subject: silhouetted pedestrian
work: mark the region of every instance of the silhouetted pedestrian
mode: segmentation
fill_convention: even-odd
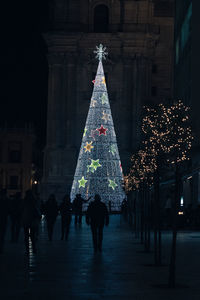
[[[63,240],[65,238],[66,241],[68,237],[71,220],[72,206],[69,195],[65,195],[61,204],[59,208],[60,213],[61,217],[61,240]]]
[[[24,238],[27,255],[29,252],[29,237],[30,237],[32,244],[33,253],[36,253],[36,233],[38,232],[38,228],[41,217],[39,206],[35,197],[34,196],[33,192],[30,190],[28,190],[23,201],[22,208],[22,222],[24,229]]]
[[[104,225],[108,226],[109,222],[109,217],[108,210],[106,206],[102,201],[101,203],[101,199],[100,195],[96,194],[94,198],[95,200],[89,204],[86,214],[86,223],[91,226],[92,235],[93,239],[93,245],[95,253],[98,249],[101,253],[102,249],[103,231]]]
[[[128,203],[126,198],[122,201],[121,208],[121,212],[125,220],[127,220],[128,208]]]
[[[194,210],[192,204],[193,203],[189,203],[185,210],[186,225],[189,229],[190,228],[195,224],[193,223],[195,219],[194,217],[195,215]]]
[[[51,194],[48,199],[46,203],[45,202],[45,206],[44,210],[47,224],[48,236],[50,242],[52,239],[54,227],[58,213],[58,207],[56,199],[54,194]]]
[[[43,212],[42,208],[43,210],[43,206],[41,205],[44,205],[40,197],[40,194],[36,191],[35,190],[34,195],[36,199],[37,203],[40,213],[41,217],[40,219],[42,219]],[[36,232],[36,240],[38,240],[39,236],[39,231],[40,227],[38,225]]]
[[[6,189],[2,189],[0,193],[0,253],[2,253],[3,252],[5,236],[6,232],[7,224],[7,219],[9,212],[9,204],[7,196],[7,192]]]
[[[76,194],[76,196],[73,202],[73,211],[75,215],[75,224],[79,223],[80,225],[82,222],[82,207],[83,203],[87,203],[91,198],[90,196],[87,200],[84,200],[81,196],[81,194]]]
[[[111,215],[112,209],[112,203],[109,199],[109,204],[108,202],[109,208],[109,212]]]
[[[10,210],[11,228],[11,241],[14,242],[18,242],[21,225],[21,215],[22,201],[21,194],[22,193],[18,192],[11,198],[10,199]]]
[[[170,195],[168,195],[166,201],[164,208],[164,216],[163,218],[165,227],[167,228],[165,229],[169,229],[171,227],[172,221],[172,200]]]
[[[41,200],[40,205],[41,214],[44,215],[45,213],[45,204],[43,200]]]

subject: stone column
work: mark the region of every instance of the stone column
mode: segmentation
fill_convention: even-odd
[[[133,79],[133,83],[132,98],[133,100],[132,105],[133,103],[132,109],[133,123],[132,121],[133,126],[132,137],[132,147],[134,150],[139,147],[140,142],[141,138],[141,116],[143,108],[143,105],[146,104],[149,94],[149,77],[148,79],[149,69],[148,61],[144,56],[138,55],[136,55],[133,61],[132,67]]]
[[[119,31],[122,32],[123,32],[124,19],[125,13],[125,9],[124,0],[120,0],[120,22]]]
[[[121,110],[123,110],[123,118],[124,118],[123,122],[125,126],[124,131],[124,148],[129,151],[131,151],[132,129],[133,131],[132,124],[132,112],[131,114],[132,108],[132,100],[133,102],[132,93],[133,86],[132,65],[132,60],[131,58],[127,58],[123,60],[123,94],[121,106]]]
[[[63,73],[64,56],[62,55],[51,54],[48,58],[49,62],[49,78],[48,97],[48,101],[47,124],[47,147],[53,148],[62,146],[64,141],[63,138],[63,132],[62,128],[64,127],[64,118],[65,118],[63,109],[64,107],[64,100],[65,96],[64,85],[64,71]]]
[[[77,74],[76,69],[77,71],[76,61],[74,56],[70,55],[71,56],[67,56],[65,66],[64,65],[65,70],[65,72],[64,70],[66,81],[65,79],[66,99],[65,107],[66,123],[66,128],[65,143],[65,147],[70,148],[71,148],[75,147],[76,127],[76,120],[77,90],[76,91],[77,83]]]
[[[59,194],[63,184],[63,169],[65,169],[63,158],[63,149],[65,145],[66,134],[65,129],[65,123],[67,122],[67,118],[65,110],[66,100],[66,89],[65,84],[66,78],[64,72],[64,65],[65,57],[63,53],[59,54],[50,54],[48,58],[49,60],[49,78],[48,101],[47,124],[47,141],[44,153],[44,171],[42,183],[42,196],[45,198],[51,193]]]

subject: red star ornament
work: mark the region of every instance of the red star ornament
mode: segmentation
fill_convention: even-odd
[[[106,135],[106,131],[109,129],[103,127],[103,125],[101,125],[101,127],[96,129],[98,132],[99,130],[99,137],[101,134]]]
[[[120,169],[123,174],[123,172],[122,165],[120,161],[119,163]]]
[[[95,80],[92,80],[92,83],[95,84]]]

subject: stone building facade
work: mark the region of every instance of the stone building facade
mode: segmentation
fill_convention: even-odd
[[[0,189],[7,189],[7,195],[11,196],[19,192],[21,193],[22,197],[24,197],[26,191],[33,188],[34,184],[34,171],[33,156],[35,140],[35,135],[32,127],[30,125],[29,127],[19,128],[10,128],[6,127],[0,128]]]
[[[194,138],[190,161],[188,165],[188,169],[185,176],[183,176],[183,198],[185,207],[192,206],[194,209],[200,205],[200,122],[199,115],[200,105],[198,100],[199,96],[199,73],[200,61],[199,56],[200,46],[196,38],[198,35],[198,26],[196,26],[199,22],[199,17],[198,12],[200,7],[199,1],[185,0],[184,3],[180,0],[176,0],[175,3],[176,7],[175,26],[175,57],[174,74],[175,78],[174,83],[175,97],[182,100],[182,101],[191,108],[191,115],[192,127]]]
[[[54,192],[60,198],[65,192],[69,194],[75,169],[93,86],[92,82],[96,72],[97,64],[93,52],[95,46],[101,43],[107,47],[109,54],[107,59],[104,63],[104,68],[111,107],[123,169],[127,172],[131,154],[139,146],[140,138],[140,118],[143,104],[167,101],[172,98],[173,82],[173,25],[174,19],[173,0],[156,1],[150,0],[137,1],[131,0],[56,0],[51,2],[49,10],[51,21],[50,30],[44,35],[48,48],[49,78],[47,124],[47,139],[44,154],[44,169],[42,189],[43,197],[47,197],[48,193]]]

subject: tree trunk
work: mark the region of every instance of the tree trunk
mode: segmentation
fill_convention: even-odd
[[[139,237],[140,223],[139,225],[140,221],[139,216],[138,201],[138,194],[136,195],[135,204],[135,238],[139,238]]]
[[[150,251],[151,241],[151,204],[149,191],[148,189],[147,200],[147,249],[148,253]]]
[[[157,233],[157,229],[155,225],[154,230],[154,261],[155,265],[158,265],[158,248],[157,241],[158,243]]]
[[[145,252],[149,252],[150,250],[150,219],[149,198],[149,194],[147,188],[145,187],[144,193],[145,193],[144,210],[144,234],[145,239],[144,244],[144,250]]]
[[[159,168],[159,163],[158,166],[157,170],[155,174],[155,183],[154,181],[155,187],[155,209],[154,207],[155,212],[155,216],[154,241],[154,247],[155,255],[154,253],[155,261],[155,265],[157,265],[158,266],[162,264],[162,255],[161,251],[162,247],[161,233],[160,210],[160,187]]]
[[[177,230],[177,220],[178,208],[180,196],[180,178],[178,164],[176,164],[175,177],[175,195],[172,208],[173,220],[173,232],[171,250],[171,255],[170,259],[169,272],[168,285],[170,288],[174,288],[176,283],[176,250]]]
[[[155,198],[156,198],[154,193],[154,202],[153,213],[153,217],[154,223],[153,221],[154,231],[154,261],[155,265],[158,265],[158,239],[157,222],[157,202]]]
[[[144,242],[144,189],[142,188],[141,192],[140,211],[140,241],[142,245]]]

